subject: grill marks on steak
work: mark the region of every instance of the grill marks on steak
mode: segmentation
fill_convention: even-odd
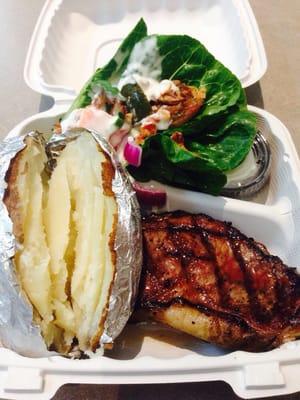
[[[283,264],[279,258],[269,254],[264,246],[247,237],[227,223],[215,220],[203,214],[197,215],[177,212],[151,216],[143,218],[144,252],[144,263],[139,302],[140,307],[149,311],[154,318],[173,326],[178,327],[170,318],[179,318],[182,310],[182,329],[204,339],[231,348],[244,348],[250,350],[258,350],[274,347],[288,339],[294,338],[300,331],[300,317],[299,313],[300,297],[300,279],[297,273]],[[183,326],[193,321],[188,319],[192,314],[199,317],[202,315],[209,327],[204,335],[200,326],[198,335],[195,327]],[[171,306],[175,314],[169,315]]]

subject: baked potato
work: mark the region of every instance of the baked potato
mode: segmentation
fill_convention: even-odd
[[[110,158],[89,133],[85,132],[68,141],[55,159],[55,166],[50,173],[46,167],[49,163],[44,144],[29,135],[26,139],[26,147],[12,159],[6,176],[7,186],[4,201],[13,224],[13,232],[18,243],[14,259],[15,271],[22,288],[33,308],[34,321],[39,327],[48,348],[66,354],[75,348],[83,352],[97,349],[104,327],[109,305],[109,301],[116,272],[116,263],[117,259],[115,247],[116,230],[118,218],[118,205],[111,184],[116,171]]]

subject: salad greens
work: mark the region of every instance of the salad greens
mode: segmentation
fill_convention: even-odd
[[[185,35],[157,35],[147,36],[147,28],[142,18],[133,30],[123,42],[114,57],[106,66],[98,69],[81,91],[68,112],[76,108],[84,107],[91,103],[91,93],[94,85],[104,80],[116,85],[131,61],[130,56],[138,43],[146,48],[148,38],[155,38],[161,65],[161,74],[160,79],[179,80],[188,85],[206,89],[206,98],[204,104],[193,118],[179,127],[170,128],[148,137],[143,144],[142,162],[140,167],[127,166],[130,173],[138,181],[147,181],[152,179],[172,185],[209,193],[217,195],[226,183],[226,172],[238,166],[244,159],[250,150],[256,133],[256,119],[253,113],[248,111],[244,91],[238,78],[210,54],[206,48],[197,40]],[[171,137],[174,131],[180,131],[184,138],[184,146],[177,143]]]
[[[141,19],[130,34],[125,38],[114,57],[102,68],[98,68],[93,75],[87,82],[82,89],[72,104],[66,115],[68,115],[75,109],[79,108],[83,108],[87,106],[91,103],[92,99],[91,95],[93,91],[94,86],[104,81],[111,81],[114,75],[119,76],[123,71],[126,68],[130,54],[136,43],[137,43],[143,38],[147,36],[147,28],[145,23],[143,19]]]
[[[179,145],[168,136],[163,133],[159,133],[151,137],[151,140],[146,140],[143,147],[143,157],[142,166],[137,168],[130,165],[127,168],[130,174],[136,179],[141,182],[145,182],[153,179],[168,184],[184,188],[197,189],[215,195],[219,194],[219,188],[222,188],[226,183],[226,175],[220,169],[209,165],[204,158],[200,157],[195,153],[184,148]]]

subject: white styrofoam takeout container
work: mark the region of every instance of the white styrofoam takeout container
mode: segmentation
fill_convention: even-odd
[[[42,131],[50,131],[54,123],[67,109],[78,90],[97,66],[105,63],[112,54],[120,41],[142,15],[145,19],[151,33],[185,33],[199,39],[222,61],[238,75],[245,87],[257,81],[264,74],[267,64],[264,49],[254,16],[247,0],[129,0],[120,2],[116,0],[85,0],[47,0],[34,30],[26,61],[24,73],[26,82],[33,90],[54,98],[54,106],[48,111],[34,115],[19,124],[10,132],[9,136],[19,135],[35,129]],[[34,359],[23,357],[7,349],[0,349],[0,396],[9,399],[22,399],[39,400],[51,398],[60,386],[67,383],[96,383],[101,384],[186,382],[222,380],[228,382],[238,395],[245,398],[251,398],[291,393],[300,390],[300,382],[297,375],[300,363],[299,342],[292,342],[270,352],[257,354],[239,351],[226,352],[188,336],[166,328],[159,329],[150,325],[133,326],[129,324],[117,342],[114,350],[103,357],[87,360],[70,360],[60,357]],[[244,201],[190,192],[168,187],[168,210],[182,209],[194,212],[204,212],[214,217],[229,221],[245,233],[266,244],[271,252],[278,255],[291,266],[296,266],[300,255],[299,236],[300,173],[299,160],[289,132],[279,120],[267,112],[255,107],[248,107],[258,115],[261,130],[268,138],[272,152],[273,163],[270,183],[259,195],[249,201]]]

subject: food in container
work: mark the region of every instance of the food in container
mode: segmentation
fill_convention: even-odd
[[[238,78],[212,56],[200,42],[186,35],[148,35],[145,23],[142,18],[123,42],[114,57],[104,66],[98,69],[83,88],[62,120],[59,129],[63,130],[73,126],[92,127],[107,137],[117,150],[120,158],[126,166],[132,177],[141,182],[155,180],[165,184],[218,195],[225,188],[224,193],[235,196],[242,192],[243,181],[253,183],[251,189],[252,194],[262,187],[266,180],[262,178],[258,184],[254,184],[257,178],[256,161],[249,157],[257,131],[255,115],[248,110],[244,91]],[[249,159],[255,168],[244,168],[244,174],[236,185],[230,181],[231,173],[245,163],[249,166]]]
[[[140,319],[145,320],[150,318],[209,342],[231,350],[266,351],[274,348],[288,341],[297,339],[300,335],[300,276],[295,269],[289,268],[277,257],[269,253],[265,246],[246,236],[229,223],[214,219],[204,214],[192,214],[185,212],[162,213],[143,217],[144,262],[137,309]]]
[[[254,140],[252,147],[245,160],[237,167],[227,173],[227,182],[221,193],[230,197],[247,198],[251,197],[262,189],[270,177],[271,169],[271,151],[268,142],[260,132],[258,132]]]
[[[83,353],[90,354],[109,343],[120,333],[130,315],[137,289],[141,264],[141,243],[139,210],[129,180],[114,156],[113,151],[103,138],[91,132],[79,130],[54,137],[48,143],[42,134],[36,133],[24,137],[24,143],[19,139],[20,147],[11,160],[5,176],[7,187],[4,193],[4,203],[7,208],[16,242],[15,253],[11,264],[22,292],[28,300],[28,308],[32,307],[33,319],[31,323],[38,326],[48,349],[61,353],[79,356]],[[9,148],[14,149],[15,138],[3,143],[2,149],[7,156]],[[134,247],[127,246],[133,239],[135,243]],[[34,334],[28,325],[29,336]],[[9,343],[5,343],[7,347],[15,348]],[[7,331],[14,328],[8,324]],[[12,300],[7,292],[8,301]],[[26,355],[31,355],[29,348]]]
[[[225,172],[239,166],[247,156],[252,145],[256,129],[255,116],[247,110],[244,92],[238,79],[209,53],[201,43],[187,36],[173,35],[148,35],[145,22],[141,19],[122,44],[114,58],[92,76],[55,129],[56,134],[47,145],[29,135],[24,149],[16,155],[7,174],[8,184],[4,200],[13,223],[14,233],[19,244],[14,260],[18,277],[22,287],[33,306],[34,320],[40,327],[48,348],[69,354],[72,350],[93,351],[104,341],[108,304],[116,270],[115,235],[118,216],[112,177],[114,169],[106,152],[106,156],[96,142],[108,140],[118,153],[120,159],[134,177],[141,181],[152,179],[178,186],[218,195],[227,180]],[[163,206],[166,200],[165,191],[149,190],[136,182],[138,196],[150,205]],[[97,229],[97,220],[104,230],[101,235]],[[81,128],[89,129],[90,133],[80,131]],[[42,270],[30,267],[39,264]],[[96,259],[92,260],[94,248]],[[62,194],[58,200],[57,191]],[[94,211],[98,219],[92,217]]]
[[[143,344],[139,339],[138,328],[129,326],[119,342],[118,351],[101,359],[91,359],[80,362],[67,360],[60,357],[34,360],[26,358],[2,348],[1,355],[3,369],[2,396],[6,398],[22,398],[28,394],[28,390],[41,390],[33,395],[39,397],[52,397],[59,386],[71,382],[94,383],[95,379],[108,384],[198,381],[213,379],[225,380],[241,398],[286,394],[298,390],[297,376],[299,343],[294,342],[268,353],[250,354],[246,352],[228,353],[185,335],[176,334],[173,330],[165,329],[157,337],[150,326],[142,327]],[[25,69],[25,81],[34,90],[54,97],[54,107],[42,115],[34,115],[13,129],[10,135],[21,135],[33,129],[50,131],[54,120],[58,120],[68,107],[68,103],[86,76],[97,64],[101,65],[120,38],[125,36],[129,26],[137,17],[137,8],[130,3],[124,5],[125,14],[121,17],[119,8],[107,7],[108,2],[71,2],[51,0],[45,6],[33,35]],[[272,172],[270,184],[262,194],[263,198],[249,202],[210,196],[171,187],[164,187],[168,197],[166,209],[184,208],[188,211],[203,212],[223,220],[232,221],[243,232],[267,244],[272,254],[279,254],[287,264],[297,266],[299,258],[297,211],[299,188],[298,159],[289,132],[280,121],[266,111],[250,106],[250,110],[260,117],[273,133],[268,137],[272,152]],[[199,37],[217,57],[237,73],[245,87],[257,81],[266,70],[266,61],[262,42],[255,19],[247,1],[223,1],[203,2],[203,7],[196,2],[186,1],[182,3],[140,2],[138,14],[143,15],[151,24],[153,32],[172,32],[175,14],[178,28],[194,37]],[[15,381],[15,375],[24,378]],[[9,309],[4,301],[1,306]],[[55,45],[59,37],[59,48]],[[152,183],[145,182],[151,189]],[[155,183],[153,187],[163,187]],[[63,61],[58,64],[58,57]]]

